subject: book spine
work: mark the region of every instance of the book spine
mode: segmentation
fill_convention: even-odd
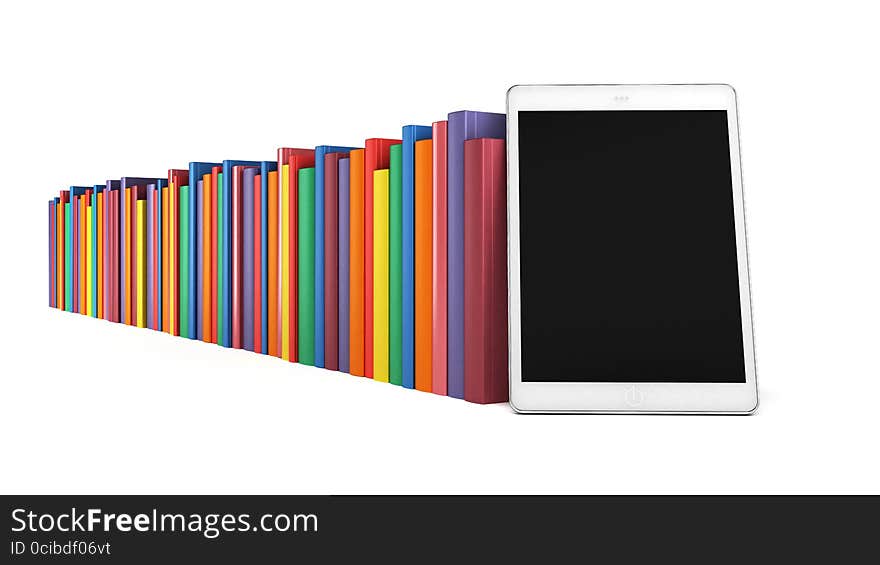
[[[252,280],[253,288],[253,321],[246,319],[245,324],[252,324],[253,344],[253,351],[265,354],[266,352],[263,347],[263,323],[265,311],[263,307],[263,302],[265,295],[263,284],[263,246],[265,242],[263,227],[263,188],[262,175],[258,174],[254,178],[254,188],[252,202],[252,239],[253,245],[252,250],[253,276]]]
[[[134,279],[132,250],[135,243],[132,237],[134,232],[133,227],[135,218],[133,217],[132,210],[135,204],[133,202],[133,189],[129,187],[124,188],[124,201],[123,205],[124,209],[121,215],[122,219],[124,244],[122,246],[122,263],[121,268],[124,272],[124,284],[122,285],[123,301],[123,314],[122,319],[124,324],[129,325],[134,325],[133,311],[132,308],[133,301],[132,292],[134,288]]]
[[[54,200],[50,200],[48,205],[49,239],[49,306],[54,308],[56,299],[55,286],[55,280],[56,258],[55,254],[56,244],[56,216]]]
[[[395,144],[390,147],[388,177],[388,248],[387,252],[388,270],[388,380],[391,384],[402,385],[402,325],[402,224],[403,216],[402,207],[403,203],[402,186],[402,144]],[[380,292],[379,287],[374,287],[375,292]],[[381,212],[374,211],[374,218]],[[385,209],[380,214],[386,214]],[[374,257],[374,264],[378,263]]]
[[[219,270],[220,254],[219,229],[220,193],[223,180],[222,167],[213,167],[212,172],[211,232],[211,264],[210,268],[211,286],[211,343],[219,344],[219,305],[220,301],[218,281],[220,275]]]
[[[78,298],[78,313],[88,315],[88,305],[87,301],[88,291],[88,283],[87,279],[88,267],[87,259],[88,257],[88,242],[87,238],[88,220],[88,193],[78,197],[79,203],[78,230],[79,228],[78,251],[78,271],[79,275]]]
[[[133,294],[134,302],[133,308],[134,316],[134,325],[140,328],[146,328],[146,258],[145,254],[146,248],[146,219],[145,215],[146,209],[146,201],[141,199],[135,199],[135,220],[134,224],[135,232],[134,236],[135,242],[134,255],[136,262],[136,270],[135,285]]]
[[[432,164],[433,156],[433,140],[428,139],[415,142],[414,169],[414,385],[416,389],[426,392],[432,391],[432,241],[432,210],[433,174]]]
[[[65,202],[64,206],[65,220],[65,253],[64,274],[65,278],[64,307],[66,311],[73,312],[73,209],[72,202]]]
[[[155,185],[147,185],[145,211],[146,217],[145,221],[146,231],[146,327],[150,329],[156,329],[155,324],[158,317],[154,315],[154,310],[156,295],[154,292],[154,280],[156,273],[153,260],[155,252],[155,248],[153,242],[153,228],[154,222],[153,209]]]
[[[190,216],[189,212],[190,198],[190,187],[185,185],[178,188],[178,223],[179,227],[178,236],[178,274],[177,278],[178,300],[178,334],[182,337],[190,337],[190,320],[189,315],[191,298],[189,290],[190,273],[189,269],[190,263],[189,259],[190,247],[189,239],[190,233]]]
[[[211,269],[213,250],[211,243],[211,212],[213,204],[212,197],[212,174],[203,174],[202,181],[203,186],[202,205],[202,274],[201,278],[202,288],[202,311],[201,338],[203,342],[210,343],[212,339],[211,330],[212,325],[211,292]]]
[[[314,305],[315,292],[314,287],[314,255],[315,251],[314,236],[315,212],[314,208],[315,188],[314,167],[299,168],[297,185],[298,201],[298,335],[298,359],[301,364],[314,365],[314,318],[315,314]]]
[[[338,370],[338,226],[338,162],[342,153],[328,153],[324,159],[324,181],[322,186],[324,207],[323,236],[324,259],[323,264],[323,286],[317,286],[317,294],[323,293],[324,312],[323,367],[332,370]],[[321,347],[316,342],[316,349]]]
[[[374,226],[373,243],[373,273],[374,277],[373,290],[373,379],[382,382],[389,382],[389,169],[374,170],[373,222]]]
[[[432,192],[433,200],[432,237],[432,309],[433,313],[432,324],[432,393],[443,395],[447,395],[447,121],[433,122],[432,128],[433,162]]]
[[[291,212],[296,210],[295,203],[296,195],[291,195],[290,186],[291,169],[289,164],[284,164],[281,168],[281,247],[280,251],[281,287],[281,299],[280,334],[281,342],[280,355],[283,360],[295,361],[296,357],[291,357],[292,352],[296,351],[295,344],[296,337],[295,326],[299,322],[296,318],[296,285],[294,280],[296,271],[294,267],[296,255],[295,249],[296,244],[295,231],[292,227],[291,220]]]
[[[202,175],[196,182],[196,213],[197,217],[195,233],[197,256],[194,274],[197,282],[194,293],[195,301],[195,311],[196,329],[194,338],[204,342],[205,336],[205,294],[204,290],[205,240],[205,178],[209,175]]]
[[[339,159],[337,180],[338,184],[338,300],[338,321],[337,325],[338,343],[338,371],[349,372],[350,336],[350,194],[350,158]]]
[[[86,256],[84,275],[85,283],[84,287],[85,293],[85,305],[84,314],[90,316],[94,316],[94,306],[92,290],[94,282],[92,269],[93,265],[92,242],[93,231],[92,218],[92,207],[88,202],[90,197],[83,197],[85,213],[85,236],[84,240],[85,246],[85,258]]]
[[[161,328],[163,332],[170,333],[170,299],[171,295],[170,288],[170,259],[171,255],[170,250],[170,187],[167,186],[160,188],[162,235],[162,307],[162,319]]]
[[[471,402],[490,403],[507,401],[508,396],[507,343],[506,205],[506,176],[504,140],[483,138],[465,141],[464,146],[464,244],[464,273],[465,277],[464,300],[464,398]]]
[[[356,376],[365,376],[365,289],[365,193],[364,170],[365,149],[350,151],[349,164],[349,229],[350,239],[349,262],[349,305],[350,309],[349,324],[349,373]]]
[[[230,331],[230,347],[238,349],[243,348],[243,303],[242,299],[244,274],[243,267],[243,168],[236,166],[233,170],[233,177],[230,195],[230,204],[228,208],[230,212],[230,222],[229,244],[231,248],[229,255],[230,286],[228,290],[230,310],[228,310]]]
[[[101,319],[105,319],[104,310],[104,233],[105,229],[104,216],[104,201],[105,195],[103,191],[97,194],[96,201],[96,212],[95,214],[97,227],[96,240],[96,257],[97,261],[96,278],[97,287],[96,290],[96,316]]]
[[[269,184],[267,198],[267,286],[268,290],[266,298],[267,308],[267,321],[268,327],[266,341],[268,355],[281,357],[279,328],[280,322],[280,272],[279,265],[280,253],[279,246],[280,242],[279,217],[278,178],[279,172],[269,172]]]
[[[254,275],[254,202],[255,186],[257,169],[247,168],[243,171],[240,195],[236,197],[240,203],[239,211],[234,216],[239,225],[236,241],[240,247],[240,271],[237,280],[241,281],[233,300],[237,300],[241,303],[235,311],[238,318],[239,347],[254,352],[254,302],[255,298]]]

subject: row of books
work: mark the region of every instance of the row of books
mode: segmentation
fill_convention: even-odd
[[[361,147],[319,146],[313,149],[280,148],[272,161],[190,162],[188,169],[170,169],[166,177],[126,177],[95,185],[71,187],[49,202],[49,304],[59,309],[285,359],[479,403],[507,401],[507,319],[505,115],[461,110],[430,126],[404,125],[400,139],[370,138]]]

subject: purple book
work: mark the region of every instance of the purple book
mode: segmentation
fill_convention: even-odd
[[[350,293],[350,183],[350,158],[341,158],[338,163],[338,370],[342,372],[349,372]]]
[[[256,321],[254,315],[254,204],[255,176],[261,171],[257,167],[248,167],[243,170],[242,192],[243,206],[243,279],[242,346],[244,350],[254,351],[254,325]]]
[[[156,279],[158,273],[154,272],[153,265],[153,256],[156,252],[153,242],[155,234],[153,228],[155,219],[153,210],[157,200],[156,191],[156,184],[152,183],[147,185],[146,194],[146,236],[145,240],[146,256],[146,322],[147,328],[157,330],[157,321],[153,315],[154,310],[158,296],[154,296],[153,289],[156,288]]]
[[[464,398],[464,142],[469,139],[484,138],[506,139],[506,114],[469,111],[461,111],[448,114],[447,137],[447,243],[448,247],[447,288],[448,299],[447,354],[447,365],[448,397]]]

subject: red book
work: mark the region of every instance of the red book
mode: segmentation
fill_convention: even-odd
[[[338,304],[339,292],[338,279],[339,275],[338,268],[339,254],[338,227],[339,223],[338,210],[338,168],[340,159],[348,157],[348,153],[329,153],[324,155],[324,313],[324,367],[331,370],[339,370],[338,355]],[[347,256],[344,260],[349,261]]]
[[[261,212],[262,176],[258,173],[254,179],[253,204],[253,237],[254,247],[253,251],[254,263],[254,302],[253,307],[254,319],[245,323],[253,323],[254,329],[254,351],[262,353],[262,322],[261,318],[262,306],[262,250],[261,246],[262,232]]]
[[[504,141],[499,139],[480,138],[464,141],[464,399],[482,404],[508,401],[507,278],[506,231],[506,161]]]
[[[433,122],[433,178],[432,259],[433,263],[432,275],[432,392],[442,395],[447,395],[447,179],[447,121]]]
[[[364,168],[364,288],[365,292],[364,311],[364,377],[373,378],[373,327],[374,323],[373,300],[374,291],[373,286],[373,232],[374,228],[373,215],[373,179],[375,170],[390,168],[390,145],[403,143],[400,139],[392,139],[373,138],[365,140]]]

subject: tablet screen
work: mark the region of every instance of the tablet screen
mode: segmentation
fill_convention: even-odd
[[[638,110],[630,111],[522,111],[518,112],[522,361],[522,380],[536,382],[745,382],[745,370],[727,115],[725,110]]]

